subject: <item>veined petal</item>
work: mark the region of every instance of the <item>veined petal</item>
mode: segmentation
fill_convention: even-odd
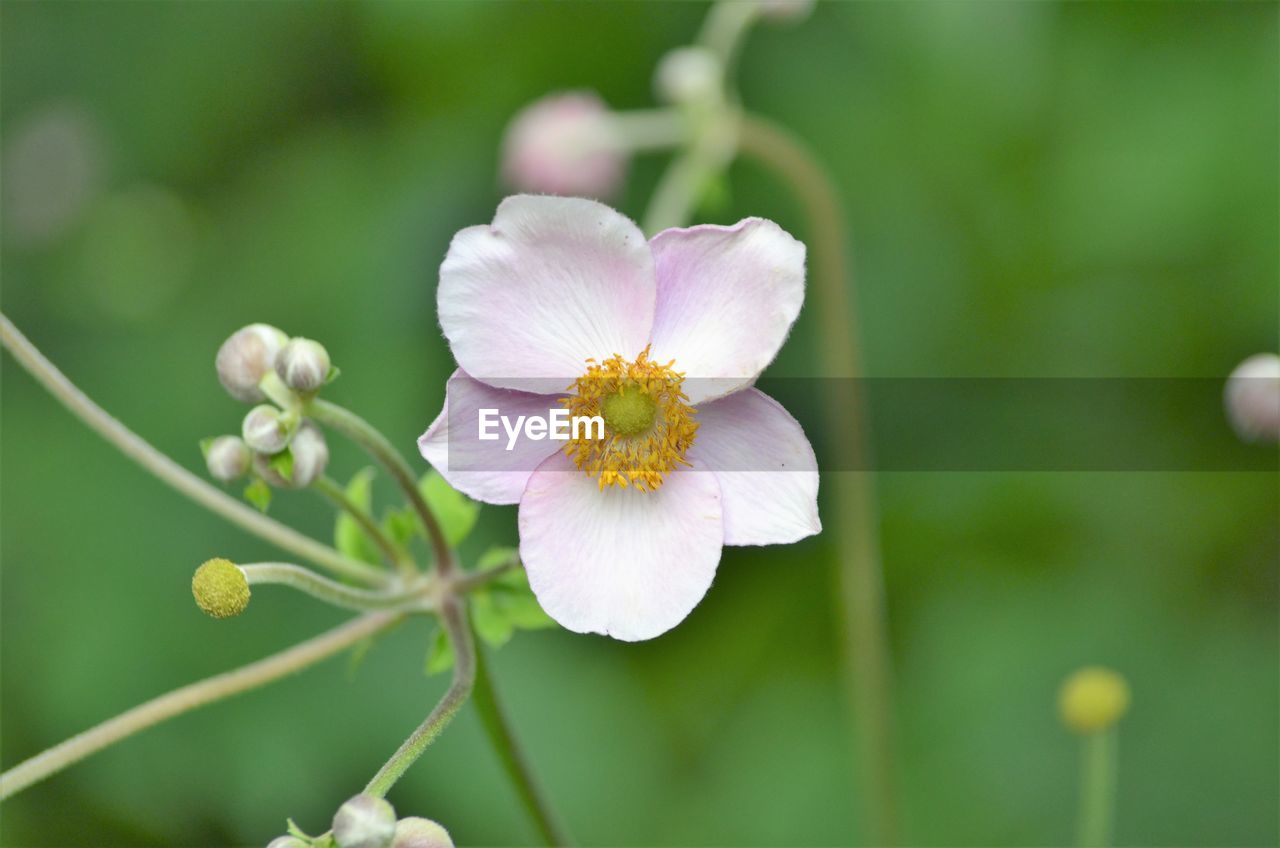
[[[757,389],[751,388],[701,406],[698,411],[699,431],[689,454],[695,476],[710,471],[719,480],[724,518],[725,545],[787,544],[822,531],[816,503],[819,481],[815,454],[799,423],[775,400]]]
[[[683,620],[710,588],[720,556],[723,534],[719,487],[715,475],[679,471],[669,475],[660,489],[649,493],[612,487],[600,490],[596,480],[576,469],[563,453],[549,457],[530,478],[519,508],[520,553],[533,590],[545,612],[569,630],[605,634],[621,640],[636,641],[657,637]]]
[[[602,203],[578,198],[518,195],[502,201],[491,225],[466,228],[457,234],[440,269],[438,316],[458,364],[473,378],[497,387],[550,392],[561,391],[581,373],[588,358],[603,359],[615,354],[632,357],[645,347],[652,324],[656,289],[651,252],[636,224]]]
[[[652,358],[659,363],[674,359],[676,369],[687,375],[685,390],[693,403],[727,395],[752,383],[777,354],[799,312],[804,296],[805,246],[770,221],[752,217],[729,227],[708,225],[662,231],[651,240],[657,278],[657,303],[652,334]]]
[[[486,431],[497,436],[496,440],[480,440],[480,410],[495,410],[514,427],[520,416],[548,417],[552,410],[563,409],[557,397],[495,388],[471,378],[459,368],[448,380],[445,403],[441,412],[418,441],[421,454],[454,488],[479,501],[495,504],[512,504],[518,502],[530,475],[547,456],[565,446],[564,441],[528,439],[522,432],[508,451],[509,435],[500,422]]]

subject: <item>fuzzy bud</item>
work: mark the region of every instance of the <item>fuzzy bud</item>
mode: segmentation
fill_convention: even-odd
[[[208,445],[205,451],[205,457],[208,470],[212,477],[222,482],[231,482],[245,475],[250,467],[251,455],[248,447],[240,437],[225,435],[213,439]]]
[[[276,373],[284,384],[296,392],[309,395],[319,389],[326,381],[330,372],[331,364],[328,352],[319,342],[303,338],[295,338],[290,340],[276,356],[274,365]]]
[[[1246,441],[1280,441],[1280,355],[1265,353],[1249,357],[1235,369],[1227,381],[1224,394],[1226,411],[1237,434]]]
[[[503,176],[509,185],[521,191],[598,198],[613,196],[621,185],[628,161],[623,140],[619,138],[609,119],[607,107],[599,97],[589,92],[570,92],[544,97],[519,112],[508,126],[503,145]]]
[[[350,799],[339,808],[333,820],[332,834],[339,848],[388,848],[396,831],[396,816],[391,804],[384,799],[362,793]]]
[[[1072,674],[1064,683],[1059,694],[1059,710],[1062,720],[1067,727],[1079,733],[1088,734],[1110,727],[1126,712],[1130,701],[1130,692],[1126,680],[1117,672],[1101,667],[1085,667]]]
[[[223,558],[214,558],[203,563],[195,572],[192,582],[192,591],[198,607],[213,618],[228,618],[241,614],[249,603],[251,593],[247,579],[243,571],[233,563]]]
[[[216,367],[219,381],[233,398],[245,402],[256,402],[265,399],[258,383],[273,367],[276,354],[287,344],[288,338],[284,332],[267,324],[252,324],[237,331],[222,344],[216,356]]]
[[[722,68],[720,62],[712,51],[699,47],[683,47],[671,51],[662,58],[657,67],[654,80],[655,89],[659,98],[668,103],[681,104],[706,103],[719,98],[722,80]]]
[[[290,835],[285,835],[273,839],[267,846],[267,848],[308,848],[308,843],[297,837]]]
[[[294,428],[290,426],[290,417],[273,406],[265,403],[252,408],[244,419],[242,425],[242,434],[244,441],[254,452],[268,454],[278,453],[289,445]]]
[[[434,821],[418,817],[400,819],[396,826],[391,848],[454,848],[454,843],[446,829]]]
[[[253,465],[254,471],[271,485],[278,488],[306,488],[324,473],[329,459],[327,443],[321,430],[310,421],[304,421],[298,428],[288,446],[287,474],[282,473],[280,458],[261,454],[253,454]]]

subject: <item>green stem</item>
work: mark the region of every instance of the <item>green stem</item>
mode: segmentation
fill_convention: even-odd
[[[160,452],[93,402],[48,360],[4,315],[0,313],[0,342],[35,379],[81,421],[146,470],[195,502],[243,529],[295,555],[329,571],[376,585],[385,582],[386,575],[366,564],[350,558],[254,510],[196,476]]]
[[[519,566],[520,562],[518,557],[514,556],[506,562],[477,572],[458,573],[449,585],[452,591],[458,594],[465,594],[489,583]]]
[[[362,447],[389,472],[408,500],[423,524],[432,546],[440,573],[447,574],[453,570],[453,555],[438,522],[419,489],[412,469],[392,444],[378,431],[362,418],[340,406],[320,399],[309,401],[306,411],[308,415],[320,423],[341,433]]]
[[[421,610],[430,608],[431,601],[426,592],[429,584],[421,583],[417,588],[406,591],[386,591],[368,590],[351,587],[320,576],[309,570],[293,564],[272,562],[248,564],[239,566],[250,585],[272,584],[290,587],[330,604],[343,608],[364,611],[395,609],[407,611],[411,608]]]
[[[37,782],[133,734],[194,709],[268,683],[321,661],[400,621],[400,616],[390,613],[374,613],[357,618],[329,631],[285,650],[242,667],[180,688],[131,709],[57,745],[21,763],[0,775],[0,799],[7,798]]]
[[[423,722],[380,769],[365,787],[364,793],[383,797],[449,723],[470,695],[475,682],[476,666],[475,648],[463,603],[459,599],[450,597],[442,603],[441,619],[452,644],[455,660],[452,680],[444,695]]]
[[[1115,745],[1115,728],[1110,728],[1089,733],[1082,740],[1082,771],[1080,807],[1078,829],[1078,845],[1082,848],[1102,848],[1111,844],[1112,825],[1114,818],[1116,766]]]
[[[412,576],[417,570],[407,552],[397,546],[390,540],[370,514],[350,499],[343,488],[337,482],[326,476],[320,476],[310,486],[328,499],[332,503],[352,517],[379,549],[388,563],[397,566],[404,577]]]
[[[823,394],[835,468],[832,502],[839,519],[827,523],[838,549],[839,617],[849,661],[848,684],[855,708],[860,778],[867,795],[870,842],[889,846],[899,841],[893,746],[891,662],[887,641],[887,620],[878,537],[878,516],[870,450],[870,434],[861,384],[862,371],[845,238],[847,224],[830,178],[797,136],[755,115],[742,117],[739,140],[741,152],[775,171],[793,190],[805,209],[812,252],[810,264],[823,343],[824,371],[844,384]]]
[[[525,808],[545,843],[550,846],[563,846],[571,844],[566,831],[551,807],[545,793],[536,779],[529,762],[518,742],[489,674],[483,650],[477,649],[475,696],[474,702],[490,741],[499,757]]]

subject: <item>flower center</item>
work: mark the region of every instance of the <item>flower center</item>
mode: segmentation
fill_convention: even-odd
[[[600,363],[588,359],[586,372],[568,389],[574,393],[561,401],[569,408],[571,418],[601,416],[605,425],[602,439],[588,429],[568,442],[564,451],[584,473],[597,478],[600,490],[612,485],[625,488],[633,484],[640,492],[658,490],[667,474],[680,465],[689,465],[685,457],[695,440],[698,424],[694,419],[695,411],[682,391],[684,375],[673,370],[674,361],[663,365],[649,361],[648,347],[632,363],[616,355]]]

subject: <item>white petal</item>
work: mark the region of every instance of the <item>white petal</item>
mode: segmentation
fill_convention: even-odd
[[[708,225],[662,231],[651,240],[657,278],[657,304],[652,335],[652,359],[664,363],[674,358],[676,370],[686,373],[685,391],[694,403],[723,396],[750,384],[776,356],[800,310],[804,295],[805,246],[772,222],[754,217],[730,227]]]
[[[660,489],[649,493],[612,487],[600,492],[596,480],[577,470],[563,453],[548,458],[530,478],[519,508],[520,552],[532,588],[545,612],[572,631],[606,634],[620,640],[635,641],[656,637],[682,621],[703,597],[713,581],[722,545],[722,520],[720,494],[715,475],[681,472],[670,474]]]
[[[491,225],[464,229],[455,236],[440,270],[438,309],[440,321],[458,364],[474,378],[498,387],[547,392],[561,391],[585,370],[587,358],[604,359],[616,353],[632,359],[646,344],[654,313],[655,283],[651,253],[638,227],[630,220],[599,202],[577,198],[519,195],[503,200]]]
[[[449,378],[443,410],[418,441],[421,454],[454,488],[477,500],[494,504],[510,504],[518,502],[530,475],[547,456],[564,447],[565,442],[552,440],[531,440],[521,430],[510,451],[508,434],[501,423],[488,429],[489,434],[497,433],[497,440],[479,439],[481,409],[495,410],[515,427],[519,416],[548,416],[551,410],[563,408],[556,397],[495,388],[475,380],[459,369]]]
[[[799,424],[778,402],[753,387],[698,407],[699,430],[689,456],[695,472],[713,472],[721,487],[726,545],[758,545],[790,543],[822,531],[817,508],[819,479],[815,454]]]

